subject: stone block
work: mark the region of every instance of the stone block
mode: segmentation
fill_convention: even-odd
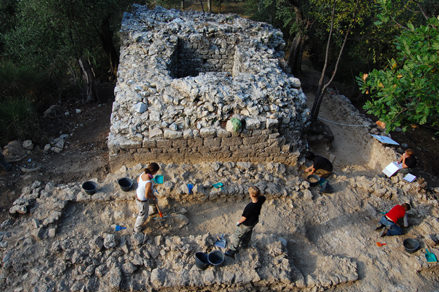
[[[214,128],[203,128],[201,129],[200,130],[200,136],[204,138],[211,137],[215,137],[216,135],[216,129]]]
[[[183,132],[171,130],[169,129],[165,129],[164,132],[164,138],[169,139],[175,139],[183,137]]]
[[[168,148],[172,147],[172,141],[166,140],[158,140],[156,144],[157,146],[157,148],[161,149]]]
[[[199,138],[194,138],[196,139],[188,140],[188,147],[192,148],[202,146],[203,144],[203,139]]]
[[[252,118],[248,118],[244,121],[246,121],[246,129],[251,130],[255,130],[260,128],[261,123],[259,119]]]
[[[212,148],[213,147],[219,147],[221,144],[221,138],[205,138],[204,141],[203,145],[206,147]]]
[[[222,146],[234,146],[242,144],[242,139],[238,137],[232,137],[228,138],[222,138],[221,145]]]
[[[267,119],[266,124],[266,128],[269,129],[277,127],[279,125],[279,121],[276,119]]]
[[[155,139],[159,138],[163,136],[163,131],[159,128],[154,128],[149,131],[149,138],[152,139],[154,138]]]
[[[156,142],[155,140],[145,139],[144,140],[142,144],[142,147],[145,148],[156,148]]]
[[[188,141],[183,139],[179,139],[172,141],[172,146],[175,148],[186,148],[188,144]]]

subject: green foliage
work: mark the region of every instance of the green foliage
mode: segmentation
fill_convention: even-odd
[[[27,139],[31,138],[35,141],[39,141],[39,127],[37,115],[33,106],[32,102],[25,98],[16,98],[14,99],[8,99],[0,101],[0,144],[4,144],[13,139]]]
[[[24,65],[18,66],[9,61],[0,62],[0,103],[6,99],[23,98],[34,103],[37,110],[46,107],[53,99],[57,97],[59,81],[56,80],[47,75],[45,71],[41,71]]]
[[[81,57],[90,60],[98,75],[108,71],[109,61],[105,55],[103,37],[106,20],[110,20],[110,31],[118,31],[122,10],[126,8],[131,1],[101,0],[28,0],[26,1],[18,1],[17,12],[17,23],[14,30],[5,35],[6,47],[6,52],[15,63],[24,65],[48,71],[51,75],[62,76],[70,76],[78,81],[79,72],[77,60]]]
[[[0,2],[0,51],[2,50],[3,42],[3,35],[12,29],[15,23],[15,13],[17,0],[3,0],[1,1]]]
[[[435,126],[439,126],[439,53],[439,19],[434,17],[429,19],[427,24],[416,27],[412,24],[408,24],[408,30],[404,30],[396,40],[397,55],[388,62],[388,67],[382,70],[375,70],[356,79],[363,93],[370,94],[371,98],[364,107],[369,113],[374,115],[386,124],[387,132],[401,126],[404,131],[410,124],[429,124]]]

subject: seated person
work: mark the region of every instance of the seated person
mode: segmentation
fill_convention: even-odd
[[[307,175],[315,174],[320,176],[326,178],[331,174],[333,170],[333,166],[331,162],[327,159],[321,156],[315,154],[309,151],[305,154],[305,158],[313,161],[313,164],[309,167],[304,170]]]
[[[404,232],[398,223],[399,220],[403,219],[403,226],[408,227],[407,213],[405,212],[411,209],[410,204],[406,203],[400,205],[396,205],[380,219],[380,225],[375,229],[377,230],[386,227],[381,233],[381,237],[385,236],[400,235]]]
[[[403,153],[398,161],[399,164],[401,164],[402,169],[399,170],[399,172],[405,174],[409,173],[410,169],[413,169],[416,165],[416,159],[414,156],[414,152],[412,149],[408,148],[409,149],[406,149],[404,153]]]

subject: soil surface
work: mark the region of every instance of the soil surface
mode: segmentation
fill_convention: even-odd
[[[322,146],[314,146],[312,150],[326,157],[334,157],[334,167],[338,176],[347,177],[347,179],[334,179],[334,188],[339,191],[333,196],[315,194],[311,201],[289,202],[272,200],[267,203],[255,232],[285,236],[289,242],[288,249],[290,256],[305,278],[317,273],[324,263],[317,262],[325,255],[335,255],[357,259],[358,265],[359,281],[330,288],[336,291],[398,291],[416,287],[420,291],[437,291],[439,287],[435,281],[438,275],[438,269],[425,270],[422,275],[410,270],[410,257],[391,254],[392,249],[385,247],[377,251],[375,244],[378,235],[370,231],[380,217],[372,218],[362,213],[366,205],[348,185],[348,179],[357,176],[375,177],[378,171],[368,169],[362,146],[355,140],[355,127],[342,126],[343,116],[327,102],[323,102],[320,117],[333,122],[328,124],[335,136],[333,147],[329,150]],[[58,184],[79,183],[94,178],[101,181],[109,172],[106,139],[109,131],[112,103],[109,99],[106,103],[84,105],[76,104],[68,104],[63,110],[71,113],[48,122],[54,137],[64,134],[72,135],[67,139],[67,145],[61,153],[46,153],[37,149],[31,152],[21,161],[13,164],[13,170],[9,172],[1,171],[0,222],[8,218],[8,211],[13,201],[20,196],[21,189],[36,180]],[[184,207],[190,224],[182,228],[154,221],[144,230],[146,234],[202,235],[208,232],[212,234],[230,233],[230,228],[239,217],[246,200],[238,201],[234,200],[217,203],[208,201],[204,204],[181,204],[172,201],[166,212],[177,211]],[[59,235],[83,228],[89,235],[107,223],[100,219],[100,212],[114,213],[114,218],[127,224],[134,224],[135,209],[134,202],[127,202],[125,206],[90,204],[77,204],[68,208],[60,227]],[[41,170],[25,174],[20,171],[20,166],[30,159],[41,165]],[[402,266],[401,271],[408,274],[386,274],[391,267],[392,261]],[[313,99],[312,88],[305,83],[310,107]],[[386,241],[392,248],[400,245],[399,240],[395,237]],[[311,72],[307,82],[312,82],[316,78],[316,74]],[[431,175],[431,184],[435,187],[438,179]],[[348,242],[340,242],[340,238],[346,238],[346,234],[352,239]],[[411,223],[420,224],[413,218]],[[421,160],[432,158],[421,156]],[[76,114],[76,110],[80,108],[81,112]]]

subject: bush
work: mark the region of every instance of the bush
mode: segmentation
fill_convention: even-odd
[[[57,98],[59,87],[55,85],[58,83],[48,75],[45,71],[34,69],[24,65],[19,66],[9,61],[0,62],[0,103],[5,99],[14,98],[26,98],[27,100],[32,102],[37,109],[41,109],[52,103]]]
[[[32,103],[27,98],[15,98],[13,99],[7,99],[0,102],[0,144],[5,145],[9,140],[20,139],[27,139],[38,140],[40,131],[38,119]]]

